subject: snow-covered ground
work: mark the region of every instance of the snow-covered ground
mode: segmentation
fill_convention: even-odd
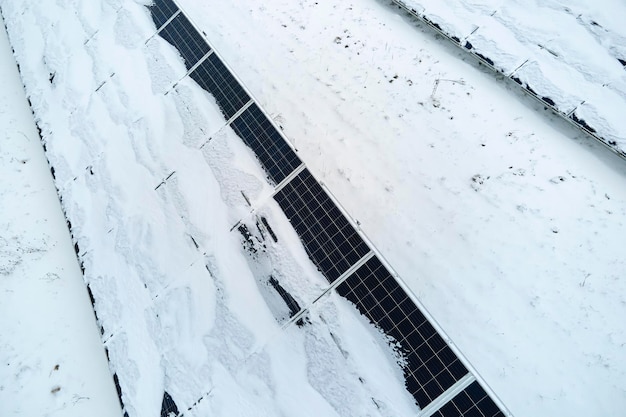
[[[5,31],[3,23],[0,28],[0,78],[3,84],[0,94],[0,204],[0,375],[0,416],[120,416],[120,408],[93,313],[48,166]]]
[[[624,162],[564,123],[538,112],[535,105],[465,60],[465,56],[383,1],[369,0],[340,4],[328,1],[212,2],[185,0],[181,4],[298,148],[300,158],[326,184],[502,400],[515,415],[620,416],[626,404],[625,330],[626,298],[624,247],[626,233],[626,169]],[[213,101],[188,78],[171,88],[186,72],[174,49],[157,37],[146,43],[155,30],[145,7],[132,1],[74,2],[0,1],[32,104],[38,118],[85,267],[86,278],[94,294],[105,341],[131,417],[158,414],[164,390],[192,415],[411,415],[416,412],[391,350],[347,302],[333,295],[310,313],[310,326],[281,328],[288,313],[264,280],[275,273],[304,306],[327,285],[297,242],[297,237],[270,197],[272,189],[250,152],[225,125]],[[241,247],[241,236],[230,228],[243,217],[254,226],[247,200],[272,224],[280,242],[265,241],[256,255]]]

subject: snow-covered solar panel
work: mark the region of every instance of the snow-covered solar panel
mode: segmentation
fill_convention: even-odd
[[[346,280],[337,287],[337,292],[356,305],[360,312],[377,325],[388,335],[393,337],[399,344],[407,360],[404,370],[407,388],[422,409],[467,374],[468,371],[444,340],[377,257],[373,257]]]
[[[298,234],[310,258],[331,283],[335,280],[365,255],[370,252],[369,248],[337,206],[330,198],[306,168],[278,192],[274,197]]]
[[[152,18],[158,30],[161,26],[179,10],[175,3],[171,0],[154,0],[152,5],[149,6],[149,10],[152,16]]]
[[[214,96],[218,104],[226,119],[229,119],[250,100],[249,96],[240,84],[222,62],[216,54],[212,54],[197,67],[190,75],[200,86]]]
[[[478,382],[475,381],[467,387],[432,415],[434,417],[504,417],[505,415],[482,388]]]
[[[283,180],[299,166],[302,164],[299,158],[261,110],[255,102],[232,122],[231,126],[235,132],[254,152],[268,174],[273,181],[277,184]]]
[[[185,62],[187,69],[191,69],[200,59],[210,51],[210,47],[194,27],[184,14],[180,13],[158,33],[161,37],[177,48]]]
[[[424,408],[470,373],[438,332],[378,258],[374,255],[335,289],[339,294],[355,304],[359,311],[396,341],[406,360],[403,370],[407,389],[412,394],[420,408]],[[281,187],[274,197],[298,234],[309,256],[329,282],[333,282],[371,251],[368,246],[338,207],[306,168]],[[254,152],[271,179],[278,185],[303,163],[256,103],[253,103],[229,124],[235,132]],[[234,117],[252,98],[215,53],[205,59],[189,76],[214,97],[226,119]],[[189,21],[181,12],[159,31],[160,36],[178,49],[189,70],[212,49]],[[477,381],[473,382],[431,415],[438,417],[480,416],[485,417],[504,417],[502,412]],[[156,0],[150,9],[157,28],[161,26],[179,10],[172,0]],[[291,317],[300,310],[299,304],[276,282],[270,283],[288,305]],[[177,406],[165,392],[162,410],[168,413]]]

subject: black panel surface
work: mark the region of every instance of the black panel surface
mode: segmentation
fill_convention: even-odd
[[[235,132],[254,152],[271,179],[277,184],[287,177],[296,168],[301,165],[301,161],[295,153],[255,103],[254,103],[230,124]]]
[[[446,404],[433,415],[433,417],[504,417],[504,414],[482,388],[478,382],[473,382],[463,391]]]
[[[172,0],[154,0],[152,5],[148,7],[152,15],[153,20],[157,29],[159,28],[170,18],[178,11],[178,8]]]
[[[209,52],[210,48],[203,38],[184,15],[180,13],[158,33],[160,36],[171,44],[177,49],[184,60],[188,70],[199,61],[199,59]]]
[[[388,335],[393,337],[399,344],[407,360],[407,364],[404,370],[407,388],[422,409],[469,372],[439,334],[376,256],[361,267],[336,289],[339,294],[355,304],[359,311],[377,325]]]
[[[371,250],[338,208],[306,168],[300,173],[275,195],[275,199],[281,207],[300,237],[309,257],[331,283]]]
[[[250,100],[250,98],[243,88],[221,61],[216,54],[212,54],[195,69],[190,75],[199,85],[213,96],[227,120],[230,118]]]
[[[166,390],[163,396],[160,416],[163,417],[179,416],[179,411],[176,404],[172,398]]]
[[[283,300],[289,309],[290,311],[290,317],[295,316],[301,309],[299,304],[289,292],[284,289],[278,280],[271,276],[270,275],[268,282],[273,287]]]

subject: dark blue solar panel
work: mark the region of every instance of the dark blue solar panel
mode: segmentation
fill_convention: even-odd
[[[170,18],[178,11],[178,8],[172,0],[154,0],[152,5],[148,6],[153,20],[157,28],[159,28]]]
[[[190,75],[199,85],[213,96],[226,118],[228,120],[251,99],[243,88],[221,61],[216,54],[212,54],[195,69]]]
[[[271,179],[277,184],[283,180],[299,166],[303,163],[263,113],[258,106],[254,103],[232,122],[231,126],[235,132],[254,152]]]
[[[439,334],[377,257],[373,257],[346,280],[337,287],[337,292],[356,305],[360,312],[398,342],[407,360],[407,365],[404,370],[407,388],[422,409],[469,372]]]
[[[334,203],[306,168],[300,173],[275,195],[275,199],[281,207],[299,236],[310,258],[330,282],[334,281],[365,255],[370,252],[369,248],[339,209]]]
[[[433,415],[433,417],[504,417],[505,415],[483,389],[478,382],[475,381],[437,411]]]
[[[184,15],[180,13],[158,33],[161,37],[177,48],[185,63],[188,70],[192,67],[205,55],[210,51],[210,48],[203,38]]]

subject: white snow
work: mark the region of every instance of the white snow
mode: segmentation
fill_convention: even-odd
[[[624,248],[626,232],[626,167],[623,161],[511,90],[465,60],[465,56],[386,3],[375,0],[339,4],[331,1],[209,2],[186,0],[179,2],[293,142],[306,165],[330,189],[514,415],[619,416],[626,405],[625,329],[626,295]],[[171,88],[186,72],[174,49],[158,37],[146,42],[155,32],[147,10],[139,3],[114,1],[38,2],[0,1],[32,105],[40,122],[63,202],[78,242],[114,372],[118,374],[129,416],[158,415],[164,389],[188,415],[415,415],[413,400],[404,389],[397,357],[382,337],[344,300],[332,294],[313,307],[305,327],[283,326],[286,312],[265,282],[272,273],[305,307],[328,285],[308,260],[290,224],[270,197],[272,189],[250,151],[224,124],[213,99],[187,78]],[[267,217],[278,237],[278,244],[253,232],[257,253],[244,250],[235,225],[240,219],[254,232],[256,215]],[[516,49],[506,50],[509,67],[518,63]],[[522,39],[509,31],[505,39]],[[619,25],[610,31],[619,39]]]
[[[0,75],[3,85],[0,95],[0,125],[2,129],[0,154],[0,294],[0,416],[120,416],[120,408],[93,313],[48,166],[3,25],[0,29]]]
[[[626,370],[622,364],[626,350],[624,260],[626,194],[624,161],[593,144],[573,129],[539,111],[533,103],[493,81],[492,76],[464,62],[464,55],[419,29],[394,8],[372,1],[339,5],[331,2],[274,2],[256,6],[244,1],[209,4],[188,0],[181,3],[265,107],[278,119],[310,168],[331,189],[469,359],[514,415],[620,415],[626,400]],[[432,96],[436,79],[442,80]]]
[[[459,2],[449,0],[396,0],[401,4],[439,26],[444,33],[459,40],[460,44],[466,47],[468,41],[473,51],[491,60],[495,68],[508,76],[513,76],[532,88],[539,98],[547,97],[555,103],[554,107],[564,115],[568,116],[575,111],[576,116],[586,122],[611,146],[623,153],[626,148],[626,126],[618,115],[626,114],[626,34],[623,23],[626,19],[626,8],[623,2],[612,0],[590,2],[579,0],[566,2],[561,0],[525,1],[476,0]]]

